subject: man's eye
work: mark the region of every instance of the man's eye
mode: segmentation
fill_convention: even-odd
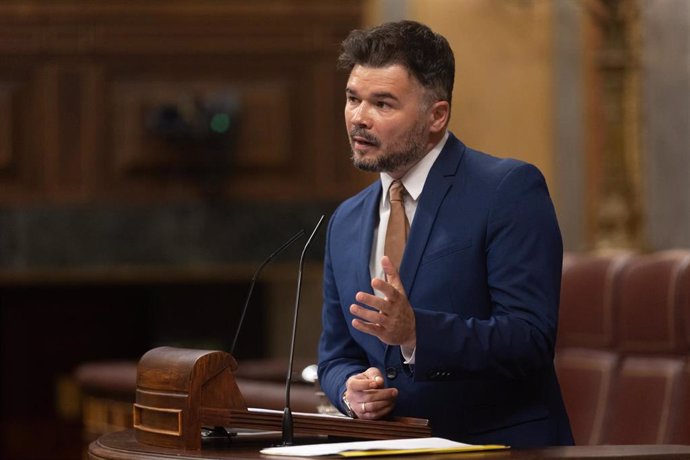
[[[377,107],[385,109],[390,107],[390,105],[386,102],[380,101],[376,103]]]
[[[358,102],[357,98],[353,96],[347,96],[346,98],[347,102],[353,104]]]

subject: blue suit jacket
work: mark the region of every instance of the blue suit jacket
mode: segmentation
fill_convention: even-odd
[[[383,369],[387,385],[400,389],[393,415],[430,418],[433,434],[469,443],[500,443],[516,446],[573,444],[572,436],[553,365],[558,313],[562,256],[562,240],[544,178],[534,166],[516,160],[499,159],[468,148],[451,134],[430,172],[421,194],[400,269],[401,278],[415,312],[417,332],[416,365],[404,365],[398,346],[387,346],[376,338],[353,329],[349,309],[357,291],[371,292],[369,265],[374,230],[377,223],[381,187],[378,181],[339,206],[330,220],[325,251],[323,325],[319,348],[319,382],[331,401],[341,409],[346,378],[371,366]]]

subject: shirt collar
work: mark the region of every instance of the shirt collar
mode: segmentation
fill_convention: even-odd
[[[418,198],[422,191],[427,177],[430,170],[443,148],[449,136],[449,132],[447,130],[439,143],[435,146],[416,164],[411,168],[401,180],[406,191],[415,202]],[[385,198],[387,194],[386,192],[394,179],[387,172],[382,172],[380,175],[384,198],[383,202],[388,202]]]

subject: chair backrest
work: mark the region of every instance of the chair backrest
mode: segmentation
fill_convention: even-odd
[[[626,353],[684,353],[688,347],[682,313],[682,303],[688,300],[680,298],[687,293],[687,285],[683,285],[683,280],[687,281],[690,262],[690,253],[683,251],[669,251],[633,257],[623,268],[618,286],[619,294],[615,296],[618,319],[618,332],[617,347],[619,351]]]
[[[615,382],[615,388],[612,393],[605,431],[602,441],[605,444],[661,444],[670,442],[674,426],[674,421],[678,416],[682,382],[685,360],[681,358],[642,357],[630,356],[623,360]]]
[[[690,363],[686,360],[680,384],[680,394],[674,416],[670,418],[671,427],[669,430],[669,438],[668,443],[675,444],[690,444]]]
[[[690,268],[687,264],[683,266],[680,266],[676,285],[676,294],[680,312],[682,328],[686,346],[685,353],[686,357],[686,361],[681,383],[681,393],[676,411],[677,415],[672,421],[672,425],[669,442],[675,444],[690,444],[690,356],[687,352],[690,348]],[[680,254],[681,257],[688,252],[682,251]]]
[[[687,308],[687,300],[690,260],[690,251],[675,250],[635,256],[623,268],[618,285],[619,293],[615,298],[617,303],[614,308],[618,316],[617,349],[621,356],[621,363],[616,379],[609,410],[609,421],[604,438],[604,443],[621,444],[669,443],[678,432],[677,423],[683,416],[683,405],[687,397],[687,386],[685,382],[688,341],[683,313]]]
[[[564,258],[559,315],[558,347],[610,348],[614,344],[616,332],[615,310],[617,287],[622,270],[630,259],[630,253],[593,254],[589,253],[566,253]]]
[[[690,250],[674,250],[644,254],[618,253],[601,255],[567,253],[564,259],[556,368],[576,441],[580,444],[605,444],[690,443],[690,368],[688,364],[690,344]]]
[[[602,443],[608,407],[618,363],[618,355],[612,352],[581,348],[562,348],[557,352],[555,364],[571,426],[576,444],[594,445]]]

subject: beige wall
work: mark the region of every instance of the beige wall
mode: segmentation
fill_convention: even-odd
[[[372,0],[368,7],[368,21],[373,24],[393,18],[384,17],[397,12],[408,18],[423,22],[448,38],[456,57],[456,78],[451,126],[451,130],[470,146],[496,155],[520,158],[535,164],[541,169],[549,183],[552,195],[557,200],[554,178],[554,154],[552,38],[553,6],[551,2],[524,0],[410,0],[397,2],[398,9],[391,8],[392,1]]]

